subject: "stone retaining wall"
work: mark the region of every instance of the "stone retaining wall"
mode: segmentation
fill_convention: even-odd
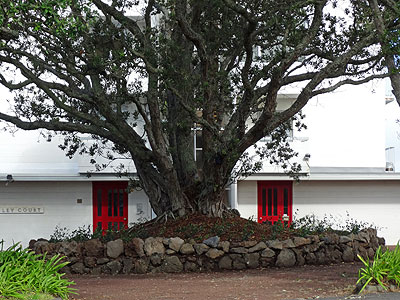
[[[345,262],[351,262],[357,259],[357,253],[366,258],[372,258],[379,245],[384,245],[384,239],[377,237],[376,229],[366,229],[357,234],[342,236],[332,233],[321,237],[316,235],[305,237],[296,237],[282,241],[275,240],[263,241],[248,241],[238,242],[220,241],[219,237],[212,237],[198,244],[193,241],[185,241],[179,238],[170,238],[150,237],[144,240],[136,238],[129,241],[117,240],[104,243],[97,239],[78,243],[74,241],[70,242],[50,243],[44,240],[30,241],[30,248],[39,254],[46,253],[51,256],[57,253],[66,256],[70,264],[62,270],[67,273],[88,274],[119,274],[157,272],[193,272],[230,269],[239,270],[248,268],[269,267],[285,267],[300,266],[305,264],[316,265]]]

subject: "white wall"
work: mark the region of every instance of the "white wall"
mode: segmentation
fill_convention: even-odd
[[[6,187],[4,183],[0,183],[0,208],[7,206],[30,206],[28,207],[37,206],[44,208],[44,214],[0,214],[0,238],[5,240],[5,248],[16,242],[21,242],[23,246],[27,246],[30,239],[44,238],[48,239],[54,232],[56,225],[62,228],[67,227],[70,232],[81,226],[93,225],[92,194],[92,182],[88,181],[86,182],[15,182],[11,183]],[[134,191],[128,195],[128,223],[133,223],[147,219],[148,221],[151,216],[151,209],[146,195],[141,191]],[[142,206],[143,214],[137,214],[137,205],[140,202]],[[77,203],[77,199],[82,199],[82,203]]]
[[[146,221],[151,219],[151,207],[146,194],[142,191],[134,191],[134,192],[128,194],[128,224]],[[142,209],[142,213],[139,213],[138,208],[138,204],[141,205]]]
[[[331,214],[336,217],[345,219],[347,212],[353,218],[357,220],[372,223],[381,228],[378,232],[380,236],[385,237],[387,244],[391,245],[396,244],[400,237],[400,185],[398,181],[303,181],[298,184],[295,183],[293,189],[293,204],[294,212],[297,208],[299,217],[310,214],[315,214],[320,217]]]
[[[8,246],[14,242],[22,242],[23,246],[27,246],[30,239],[47,238],[54,232],[55,226],[66,227],[73,230],[80,226],[92,224],[92,186],[91,182],[15,182],[6,186],[0,182],[0,206],[40,206],[44,207],[44,214],[31,215],[27,214],[0,214],[0,239],[5,239],[5,245]],[[76,199],[82,199],[82,203],[78,204]]]
[[[257,181],[249,180],[245,180],[243,181],[239,181],[237,184],[238,208],[239,211],[242,217],[247,219],[250,218],[257,220],[257,213],[258,215],[257,206]]]
[[[400,237],[400,185],[398,181],[309,181],[303,180],[299,183],[294,183],[293,188],[293,213],[297,212],[298,217],[313,214],[322,219],[326,215],[332,215],[338,220],[345,220],[347,213],[356,220],[371,223],[379,227],[379,235],[385,238],[387,244],[391,245],[396,244]],[[257,216],[257,181],[246,180],[238,182],[238,208],[243,218],[252,218],[256,220]]]

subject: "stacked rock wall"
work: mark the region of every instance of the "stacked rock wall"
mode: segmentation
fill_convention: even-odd
[[[59,254],[66,256],[70,264],[64,268],[63,272],[82,274],[119,274],[158,272],[194,272],[216,270],[240,270],[249,268],[268,267],[284,267],[301,266],[305,264],[316,265],[345,262],[351,262],[357,259],[357,254],[372,259],[379,245],[384,245],[384,239],[378,237],[375,229],[366,229],[357,234],[342,236],[332,233],[321,236],[295,237],[287,240],[251,241],[236,242],[220,241],[219,237],[212,237],[198,244],[193,241],[185,241],[180,238],[172,238],[150,237],[144,240],[136,238],[129,241],[117,240],[104,243],[97,239],[87,241],[79,243],[74,241],[68,242],[50,243],[44,240],[37,241],[32,240],[29,247],[37,253],[50,255]]]

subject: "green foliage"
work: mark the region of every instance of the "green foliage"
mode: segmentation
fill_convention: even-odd
[[[388,250],[382,251],[381,245],[377,250],[375,254],[374,259],[372,263],[368,259],[364,260],[359,254],[358,257],[365,266],[359,270],[359,278],[357,283],[363,283],[360,294],[368,284],[371,283],[379,284],[381,286],[386,290],[388,285],[393,284],[400,288],[400,247],[398,243],[396,247],[393,251]]]
[[[144,238],[148,237],[148,234],[145,228],[139,224],[130,224],[133,226],[129,229],[113,230],[106,230],[96,229],[93,233],[90,225],[86,226],[82,226],[72,231],[66,227],[62,227],[56,226],[54,231],[51,235],[49,241],[54,243],[58,242],[69,241],[73,241],[80,242],[89,240],[94,239],[99,239],[104,242],[106,242],[117,239],[121,239],[125,241],[130,240],[135,237]]]
[[[71,232],[70,231],[67,227],[60,228],[57,224],[54,231],[54,232],[50,237],[50,242],[51,242],[74,241],[79,242],[88,240],[99,237],[100,233],[98,232],[92,233],[91,227],[90,225],[86,226],[79,227]]]
[[[189,224],[186,226],[182,226],[179,230],[183,235],[183,236],[185,239],[192,238],[197,235],[204,230],[203,226],[198,224]],[[219,232],[220,232],[220,225],[214,224],[215,230]]]
[[[285,226],[283,222],[279,220],[279,221],[274,223],[271,227],[271,233],[269,238],[272,239],[276,239],[281,236],[284,232],[292,230],[286,226]]]
[[[4,251],[0,251],[0,294],[6,298],[29,299],[43,299],[48,294],[66,299],[70,293],[74,293],[74,289],[68,287],[75,283],[62,278],[64,274],[57,273],[60,269],[68,264],[68,262],[60,262],[65,258],[58,255],[49,258],[44,255],[37,255],[27,249],[23,249],[19,244],[15,244]]]
[[[376,228],[376,226],[367,222],[357,220],[351,217],[350,217],[348,211],[344,220],[336,216],[330,215],[329,216],[325,215],[322,219],[318,218],[316,215],[312,214],[299,218],[294,217],[294,219],[291,225],[291,229],[296,231],[297,234],[303,236],[314,234],[321,234],[325,232],[335,232],[340,234],[344,234],[357,233],[364,229],[372,227],[372,228]]]
[[[255,231],[255,228],[256,224],[253,220],[249,219],[247,223],[244,225],[242,233],[242,238],[245,242],[245,240],[249,240],[252,235],[254,235]]]

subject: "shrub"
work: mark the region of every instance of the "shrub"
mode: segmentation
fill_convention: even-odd
[[[4,251],[0,251],[0,293],[4,298],[23,299],[40,299],[42,293],[60,297],[64,300],[68,298],[69,293],[74,293],[74,289],[68,287],[75,283],[62,278],[64,274],[57,273],[61,268],[68,264],[68,262],[60,263],[64,257],[57,255],[47,259],[45,255],[37,255],[27,249],[23,249],[19,244],[15,244]]]
[[[340,234],[348,234],[353,233],[355,234],[359,232],[363,229],[370,228],[378,228],[373,224],[366,222],[357,220],[351,217],[348,211],[344,220],[340,216],[324,215],[322,219],[313,214],[307,215],[298,219],[295,213],[293,221],[291,225],[291,229],[295,231],[297,235],[305,236],[313,234],[321,234],[325,232],[334,232]]]
[[[92,239],[96,237],[96,232],[92,234],[91,225],[79,227],[71,232],[69,230],[66,226],[62,228],[57,225],[56,226],[54,232],[50,237],[50,242],[74,241],[79,242],[80,242]]]
[[[359,278],[357,283],[362,283],[363,285],[360,291],[360,294],[369,283],[375,283],[380,285],[386,290],[388,285],[392,284],[396,285],[400,288],[400,247],[398,243],[396,247],[393,251],[387,250],[383,252],[381,247],[378,248],[375,254],[374,259],[372,263],[368,259],[364,260],[359,254],[358,257],[365,266],[359,270]]]

